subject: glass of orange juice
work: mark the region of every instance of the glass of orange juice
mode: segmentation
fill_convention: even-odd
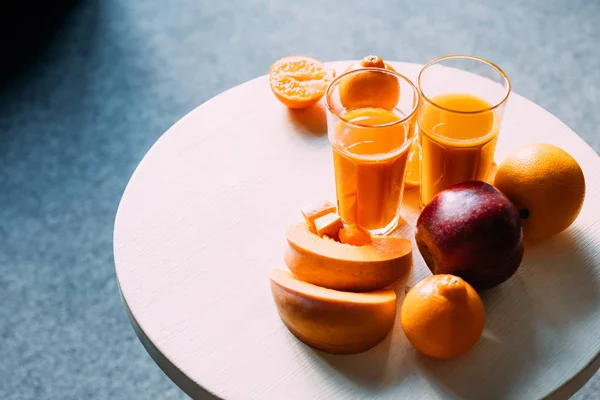
[[[376,68],[367,68],[350,71],[337,77],[329,86],[326,93],[328,136],[332,146],[338,211],[341,217],[348,223],[356,224],[375,234],[388,234],[398,225],[400,208],[402,200],[405,172],[409,150],[414,139],[419,95],[417,89],[410,80],[390,69]]]
[[[438,58],[425,65],[419,74],[417,82],[420,94],[420,102],[418,122],[421,157],[421,205],[427,205],[437,193],[457,183],[472,180],[486,180],[493,162],[495,149],[505,104],[509,96],[511,87],[508,77],[499,67],[488,61],[477,57],[457,55]]]

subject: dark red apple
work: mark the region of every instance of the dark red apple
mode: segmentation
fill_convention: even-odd
[[[415,237],[419,250],[433,274],[451,274],[461,277],[475,288],[480,290],[494,287],[502,283],[512,276],[521,264],[524,252],[521,219],[518,209],[511,203],[509,199],[496,188],[485,182],[472,181],[458,184],[436,195],[422,211],[417,222]]]

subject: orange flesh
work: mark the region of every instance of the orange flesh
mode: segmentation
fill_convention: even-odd
[[[333,76],[320,61],[309,57],[297,56],[289,56],[276,61],[270,68],[270,83],[271,89],[277,98],[285,105],[290,108],[306,108],[316,103],[324,94],[328,84],[332,80]]]

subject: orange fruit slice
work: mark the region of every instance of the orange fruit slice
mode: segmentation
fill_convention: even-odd
[[[551,144],[538,143],[525,146],[508,155],[497,169],[494,185],[506,195],[520,211],[522,219],[523,232],[526,239],[537,240],[547,238],[562,231],[571,225],[577,217],[583,205],[586,189],[583,171],[575,159],[565,151]]]
[[[421,179],[421,156],[419,150],[419,146],[416,138],[411,147],[408,158],[407,162],[405,180],[405,189],[409,189],[421,186],[420,185]]]
[[[478,294],[468,283],[456,276],[439,274],[431,276],[423,280],[408,292],[404,300],[401,310],[401,324],[408,340],[418,351],[430,357],[438,359],[448,359],[457,357],[469,351],[478,342],[484,327],[485,313],[482,301]]]
[[[270,78],[269,80],[271,89],[279,101],[289,108],[296,109],[307,108],[317,103],[323,96],[329,83],[330,83],[335,74],[333,70],[328,70],[323,63],[311,57],[299,56],[289,56],[278,60],[271,66],[269,74]]]

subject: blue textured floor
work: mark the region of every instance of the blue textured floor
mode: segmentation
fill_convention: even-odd
[[[597,152],[600,148],[598,101],[600,97],[600,2],[595,0],[491,1],[446,0],[406,1],[321,1],[231,0],[224,2],[204,0],[80,0],[56,31],[26,64],[0,84],[0,399],[156,399],[185,397],[157,368],[138,341],[124,313],[116,285],[112,255],[113,222],[119,199],[133,170],[149,147],[171,124],[200,103],[234,85],[264,73],[275,59],[290,54],[311,55],[323,60],[359,58],[371,52],[389,59],[423,62],[447,53],[472,53],[495,61],[511,76],[514,90],[547,108],[579,133]],[[597,375],[577,397],[591,399],[600,398],[600,379]]]

